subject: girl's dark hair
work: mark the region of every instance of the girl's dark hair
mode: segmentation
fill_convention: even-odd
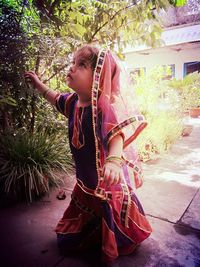
[[[89,64],[93,70],[95,69],[97,61],[99,50],[98,48],[90,45],[84,45],[84,46],[80,48],[75,52],[75,56],[81,56],[82,59],[88,63],[89,63]]]

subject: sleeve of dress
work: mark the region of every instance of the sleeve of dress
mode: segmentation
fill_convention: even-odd
[[[129,117],[129,116],[122,114],[122,116],[116,112],[115,111],[112,105],[110,105],[104,113],[102,117],[102,134],[104,143],[109,144],[109,143],[113,137],[119,134],[121,134],[123,138],[124,142],[124,148],[125,148],[130,145],[147,125],[147,123],[143,115],[134,115]]]
[[[62,94],[62,93],[58,95],[56,99],[55,105],[58,111],[65,116],[68,117],[69,113],[69,109],[71,101],[70,101],[73,95],[73,93],[68,93]]]
[[[124,141],[124,136],[123,132],[119,129],[118,131],[112,132],[114,133],[110,135],[108,134],[113,131],[111,130],[116,128],[118,124],[117,119],[113,111],[112,106],[108,106],[107,111],[107,112],[103,114],[101,113],[100,112],[101,130],[101,135],[104,146],[104,147],[108,147],[109,143],[113,137],[114,137],[117,135],[121,135]],[[108,137],[109,136],[109,139]]]

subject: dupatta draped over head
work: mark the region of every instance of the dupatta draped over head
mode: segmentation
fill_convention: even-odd
[[[93,83],[91,96],[92,102],[92,115],[96,149],[96,162],[99,181],[96,191],[96,193],[99,197],[106,198],[110,195],[102,181],[102,170],[108,151],[109,141],[118,134],[122,134],[124,141],[124,146],[122,158],[124,159],[124,164],[129,170],[129,176],[126,175],[122,186],[128,195],[129,186],[131,189],[134,185],[137,188],[142,185],[142,176],[141,169],[135,149],[132,143],[141,131],[145,128],[147,124],[143,116],[138,113],[134,92],[130,85],[130,81],[128,80],[128,76],[125,72],[124,68],[120,64],[119,60],[109,51],[101,50],[99,53],[96,66],[94,73]]]

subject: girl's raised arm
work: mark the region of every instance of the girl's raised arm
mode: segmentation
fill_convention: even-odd
[[[32,71],[27,71],[29,72],[25,72],[24,77],[25,75],[25,79],[30,79],[34,86],[45,99],[53,105],[55,105],[56,99],[56,98],[59,94],[59,93],[49,89],[39,78],[36,74],[36,73]]]

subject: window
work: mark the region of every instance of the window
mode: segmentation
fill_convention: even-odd
[[[195,71],[200,72],[200,61],[196,61],[194,62],[190,62],[184,63],[184,76],[190,73],[197,72]]]
[[[163,78],[161,79],[165,80],[169,80],[175,77],[175,64],[168,64],[170,65],[165,65],[161,66],[163,67]]]
[[[144,67],[140,68],[134,68],[130,70],[130,76],[132,81],[136,81],[134,80],[139,76],[144,75],[146,72],[146,68]]]

